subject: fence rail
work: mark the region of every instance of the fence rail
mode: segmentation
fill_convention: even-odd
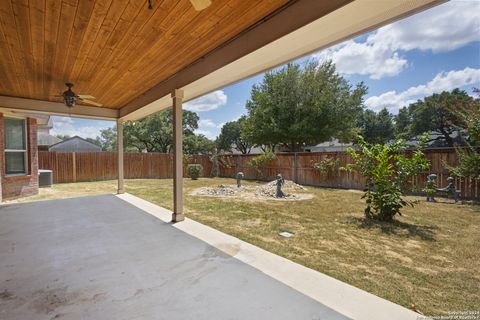
[[[309,153],[283,153],[277,154],[277,159],[264,169],[261,176],[247,164],[256,155],[228,155],[221,158],[219,169],[220,176],[234,178],[237,172],[242,171],[247,179],[273,180],[278,173],[282,173],[285,178],[303,185],[356,189],[362,189],[365,184],[364,177],[356,172],[349,172],[340,169],[352,161],[351,157],[345,152],[327,152]],[[52,169],[55,183],[90,181],[117,179],[117,154],[113,152],[92,152],[60,153],[39,151],[39,169]],[[170,154],[152,153],[124,153],[124,162],[125,178],[173,178],[173,159]],[[434,173],[438,175],[437,184],[442,187],[446,186],[449,173],[448,166],[458,166],[458,159],[454,149],[428,149],[425,153],[431,164],[430,170],[412,179],[411,184],[417,191],[423,189],[427,174]],[[472,199],[480,199],[480,181],[473,179],[464,179],[456,178],[456,184],[463,198]],[[338,158],[338,165],[322,176],[311,164],[326,158]],[[209,156],[203,155],[192,156],[191,163],[200,163],[203,167],[203,177],[211,176],[213,167]]]

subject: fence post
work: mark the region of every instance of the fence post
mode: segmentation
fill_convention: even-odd
[[[293,170],[293,179],[295,183],[298,183],[298,172],[297,165],[298,167],[297,163],[298,159],[297,158],[297,152],[294,153]]]
[[[55,161],[54,173],[53,175],[54,181],[54,183],[58,183],[59,179],[58,178],[59,169],[58,171],[58,158],[56,153],[54,151],[53,153]]]
[[[239,171],[240,163],[240,155],[237,155],[236,160],[236,166],[235,170],[236,169],[234,173],[234,177],[236,177],[236,175]]]
[[[76,154],[74,151],[72,154],[72,168],[73,178],[73,182],[76,182],[77,178],[76,180]]]

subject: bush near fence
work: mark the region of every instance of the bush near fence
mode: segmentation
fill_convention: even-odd
[[[280,173],[287,179],[292,180],[300,184],[305,185],[352,189],[363,189],[365,184],[364,177],[355,172],[350,172],[340,169],[352,161],[351,157],[346,152],[305,152],[303,153],[279,153],[274,161],[270,165],[263,169],[263,180],[274,180],[276,175]],[[54,183],[106,180],[117,178],[117,152],[61,153],[39,151],[39,168],[53,170]],[[124,160],[125,178],[155,178],[160,179],[173,177],[173,159],[170,154],[152,153],[124,153]],[[433,173],[438,174],[438,185],[442,187],[446,186],[446,180],[449,174],[446,164],[453,166],[458,165],[458,160],[455,150],[450,148],[443,149],[429,149],[424,151],[431,164],[430,171],[415,177],[411,182],[416,190],[422,190],[428,174]],[[254,180],[259,179],[255,170],[248,166],[248,162],[256,155],[225,155],[220,162],[220,176],[234,178],[239,171],[244,172],[246,179]],[[470,199],[480,199],[480,181],[473,179],[464,179],[456,178],[456,184],[463,198]],[[318,171],[313,168],[312,164],[328,157],[334,157],[338,159],[338,165],[330,170],[327,174],[320,175]],[[212,163],[208,155],[197,155],[192,157],[191,163],[200,163],[203,167],[203,177],[210,177],[212,172]],[[187,177],[186,165],[184,171],[184,176]]]

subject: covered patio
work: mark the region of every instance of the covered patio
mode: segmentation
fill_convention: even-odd
[[[168,224],[171,212],[128,194],[118,196],[108,195],[7,205],[2,206],[0,217],[0,314],[2,319],[247,319],[400,319],[416,319],[417,314],[407,309],[309,269],[188,219],[180,224]]]
[[[146,1],[10,1],[0,2],[0,141],[4,140],[4,119],[13,119],[5,131],[16,126],[23,132],[21,147],[10,150],[1,143],[0,200],[27,188],[30,195],[38,189],[38,165],[35,114],[42,114],[114,120],[117,124],[118,158],[118,195],[113,195],[0,206],[0,319],[347,319],[417,319],[416,313],[185,218],[183,207],[182,103],[310,53],[444,2],[440,0],[399,0],[381,1],[361,0],[235,1],[214,1],[202,11],[196,11],[189,1]],[[123,123],[140,119],[170,107],[174,110],[174,208],[171,212],[124,193],[123,146]],[[74,92],[97,98],[94,106],[78,102],[75,106],[68,106],[57,96],[69,82],[75,83]],[[13,175],[6,168],[6,152],[23,154],[19,174]]]
[[[152,1],[133,3],[126,1],[30,1],[10,0],[0,2],[0,120],[0,134],[5,121],[16,122],[17,128],[23,125],[26,129],[23,146],[11,151],[9,144],[18,145],[21,141],[14,141],[0,146],[0,152],[16,153],[16,160],[1,159],[3,169],[0,178],[0,199],[34,194],[38,189],[38,161],[36,142],[36,126],[35,115],[42,114],[113,120],[117,123],[118,177],[118,193],[124,193],[123,125],[169,108],[173,108],[174,211],[171,220],[176,222],[184,220],[183,204],[182,103],[316,51],[330,46],[444,2],[443,0],[393,0],[389,1],[353,0],[320,1],[314,0],[287,1],[283,0],[262,1],[244,0],[215,1],[201,0]],[[11,166],[21,167],[14,174],[6,168]],[[20,160],[21,153],[29,159]]]

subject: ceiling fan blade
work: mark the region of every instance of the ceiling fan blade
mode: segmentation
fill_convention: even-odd
[[[101,103],[97,103],[97,102],[86,99],[79,98],[80,101],[84,103],[93,105],[98,107],[102,107],[103,105]]]
[[[95,100],[96,98],[94,96],[88,95],[78,94],[77,96],[82,99],[91,99]]]
[[[196,11],[200,11],[205,9],[211,5],[211,0],[190,0],[191,3]]]

